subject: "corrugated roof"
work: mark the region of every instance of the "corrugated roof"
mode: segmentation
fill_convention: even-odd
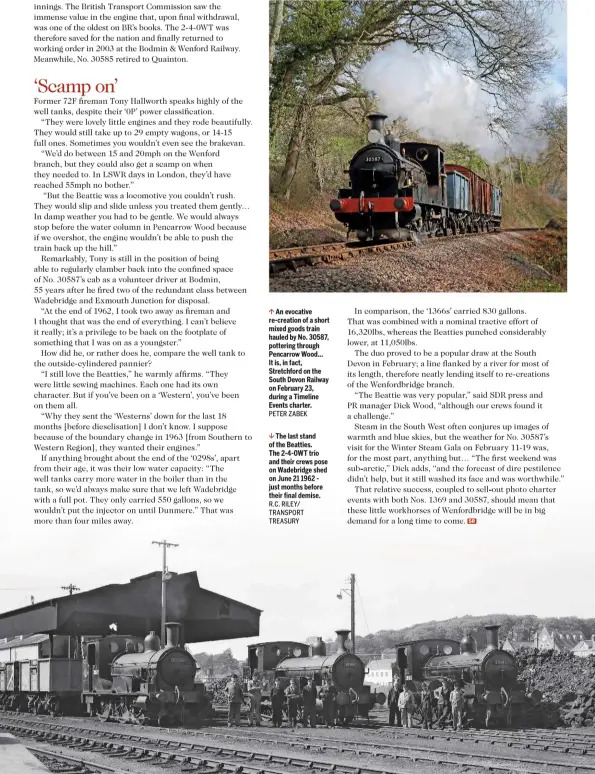
[[[49,634],[35,634],[24,637],[14,637],[4,641],[0,641],[0,650],[4,650],[16,647],[38,644],[49,639]]]

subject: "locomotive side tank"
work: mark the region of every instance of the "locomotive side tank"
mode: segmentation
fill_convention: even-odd
[[[159,639],[152,631],[145,639],[144,649],[127,648],[127,652],[118,654],[111,663],[110,669],[111,681],[96,680],[94,666],[95,654],[90,645],[87,651],[89,685],[84,697],[89,713],[99,715],[106,719],[113,716],[119,719],[142,723],[153,722],[163,725],[194,722],[210,707],[203,684],[194,682],[198,666],[193,656],[180,645],[180,623],[166,623],[167,639],[165,646],[161,649]]]
[[[279,679],[285,688],[293,677],[297,680],[298,685],[303,686],[308,678],[312,678],[317,687],[321,687],[326,679],[330,678],[337,692],[337,702],[339,709],[339,720],[346,724],[358,716],[367,718],[370,710],[377,703],[383,704],[385,699],[384,694],[372,694],[369,686],[364,685],[366,669],[361,659],[346,648],[346,641],[349,634],[349,630],[337,630],[337,652],[327,656],[325,644],[320,637],[313,647],[309,656],[293,655],[299,650],[295,647],[291,654],[279,660],[274,669],[274,677]]]
[[[525,694],[524,686],[518,682],[516,663],[511,654],[499,648],[498,634],[500,626],[496,625],[485,626],[487,647],[478,650],[476,639],[470,635],[465,636],[460,643],[450,640],[426,640],[397,645],[397,661],[402,679],[417,695],[425,681],[432,691],[445,684],[449,690],[455,685],[462,685],[465,696],[465,714],[467,722],[479,725],[495,723],[511,723],[514,716],[524,718],[526,709],[533,705]]]
[[[384,237],[397,240],[409,240],[414,232],[434,233],[446,230],[446,186],[444,170],[444,150],[435,144],[400,143],[398,139],[383,131],[387,115],[375,113],[368,116],[370,130],[368,134],[369,144],[358,151],[351,160],[349,170],[350,187],[339,191],[337,198],[331,201],[330,206],[337,219],[348,226],[349,231],[354,231],[360,241]]]
[[[402,142],[385,131],[384,125],[387,116],[381,113],[373,113],[368,116],[369,123],[368,144],[356,152],[349,164],[349,186],[339,190],[337,197],[330,202],[330,207],[338,221],[344,224],[362,241],[386,238],[397,241],[418,239],[416,234],[430,236],[495,230],[500,227],[502,191],[466,167],[445,163],[445,151],[438,145],[426,142]]]
[[[315,677],[320,674],[323,679],[330,675],[337,690],[348,693],[350,689],[357,691],[363,685],[365,674],[365,667],[363,663],[358,657],[347,650],[345,644],[348,634],[347,630],[337,630],[337,637],[338,650],[332,655],[320,654],[305,658],[289,658],[283,659],[277,664],[276,671],[279,676],[294,677]]]
[[[485,649],[477,651],[477,644],[474,638],[470,636],[465,637],[461,642],[461,653],[457,655],[448,655],[434,656],[428,659],[423,668],[423,677],[430,680],[445,677],[457,682],[462,682],[470,686],[474,686],[475,695],[489,691],[512,690],[517,684],[517,671],[514,656],[498,647],[498,634],[499,626],[486,626],[487,644]]]

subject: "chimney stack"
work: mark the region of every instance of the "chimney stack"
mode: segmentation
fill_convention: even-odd
[[[346,641],[350,633],[350,630],[336,630],[337,638],[337,654],[339,654],[347,652]]]
[[[169,622],[165,624],[166,632],[166,647],[178,647],[180,640],[180,634],[181,624],[174,622]]]
[[[372,113],[367,116],[369,123],[368,141],[372,143],[385,144],[384,135],[384,126],[387,115],[380,113]]]
[[[486,650],[491,650],[498,649],[499,645],[498,634],[500,627],[500,625],[490,625],[484,627],[486,634],[487,645],[486,646]]]

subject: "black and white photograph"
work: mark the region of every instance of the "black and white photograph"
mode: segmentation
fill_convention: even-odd
[[[156,541],[128,563],[129,571],[164,562],[160,569],[127,579],[123,568],[79,569],[83,585],[53,586],[62,575],[47,562],[32,575],[29,603],[0,613],[0,720],[4,731],[23,735],[45,761],[53,761],[52,739],[60,738],[63,766],[72,751],[85,752],[86,766],[108,762],[107,770],[138,772],[165,765],[174,771],[231,766],[275,772],[280,766],[355,770],[424,772],[495,768],[548,773],[551,766],[586,768],[594,747],[595,627],[589,583],[591,547],[572,552],[569,540],[544,539],[539,556],[527,557],[521,545],[510,545],[495,529],[488,552],[484,540],[467,539],[463,556],[458,538],[404,537],[395,553],[381,547],[366,557],[342,540],[340,554],[298,540],[292,558],[269,557],[266,568],[253,564],[245,543],[225,550],[235,572],[207,559],[208,590],[201,582],[203,572],[173,570],[193,555],[187,541]],[[2,591],[2,600],[23,601],[27,595],[15,575],[13,591]],[[360,571],[341,575],[342,556]],[[567,577],[576,585],[568,596]]]

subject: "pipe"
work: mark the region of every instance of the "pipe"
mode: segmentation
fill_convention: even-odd
[[[498,634],[500,627],[500,625],[489,625],[484,627],[486,634],[486,638],[487,642],[486,646],[486,650],[491,650],[498,649],[499,645]]]

